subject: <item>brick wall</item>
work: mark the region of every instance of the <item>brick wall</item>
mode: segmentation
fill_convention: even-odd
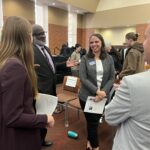
[[[82,35],[83,29],[79,28],[77,30],[77,43],[81,44],[81,46],[83,46],[82,39]]]
[[[68,27],[58,25],[50,24],[49,25],[49,46],[53,55],[54,53],[55,55],[59,54],[59,49],[61,48],[62,44],[67,42],[68,40],[68,32],[67,34],[68,30]]]
[[[62,44],[67,42],[68,40],[68,27],[58,25],[50,24],[49,25],[49,46],[51,50],[52,54],[57,54],[55,55],[59,54],[59,49],[61,48]],[[77,31],[77,43],[81,44],[82,47],[88,49],[89,41],[89,36],[94,33],[94,29],[84,29],[78,28]]]
[[[82,44],[84,48],[88,50],[89,46],[89,37],[94,33],[95,29],[83,29],[82,36]]]
[[[147,26],[147,24],[139,24],[137,25],[136,26],[136,33],[138,33],[140,35],[138,39],[138,42],[143,43],[144,39],[144,36],[145,30]]]
[[[78,28],[77,31],[77,42],[81,44],[82,47],[88,50],[89,46],[89,39],[90,35],[92,35],[94,33],[95,29],[82,29]]]

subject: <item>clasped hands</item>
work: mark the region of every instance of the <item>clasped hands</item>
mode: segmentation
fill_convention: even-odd
[[[102,91],[98,89],[96,93],[97,94],[94,101],[96,102],[100,101],[107,96],[105,92],[106,91]]]

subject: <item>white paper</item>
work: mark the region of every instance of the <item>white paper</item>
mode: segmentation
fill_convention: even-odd
[[[39,93],[39,95],[36,101],[36,113],[39,114],[45,114],[52,115],[54,111],[56,108],[58,101],[58,97],[46,94],[43,94]]]
[[[96,102],[92,99],[96,99],[94,98],[96,97],[88,96],[84,110],[84,112],[93,113],[99,114],[103,114],[104,109],[106,101],[107,101],[107,98],[104,98],[103,100]]]
[[[77,81],[77,77],[73,77],[69,76],[70,77],[67,77],[66,85],[70,87],[76,87]]]

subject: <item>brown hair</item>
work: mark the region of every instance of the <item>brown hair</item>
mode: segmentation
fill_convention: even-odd
[[[101,42],[102,43],[101,52],[99,58],[101,59],[105,59],[107,55],[105,49],[105,43],[103,37],[99,34],[95,34],[97,33],[93,34],[92,34],[89,39],[90,40],[92,36],[94,36],[98,38]],[[90,58],[94,58],[95,54],[94,56],[93,52],[89,46],[89,50],[87,56]]]
[[[133,41],[137,41],[139,35],[138,34],[133,32],[130,32],[126,34],[126,39],[129,39],[127,40],[132,39]]]
[[[33,56],[32,41],[30,36],[32,29],[31,30],[31,25],[25,18],[14,16],[10,16],[6,21],[3,27],[2,32],[1,42],[0,49],[0,68],[2,68],[5,64],[8,58],[15,57],[16,57],[21,60],[21,61],[25,67],[30,81],[31,83],[34,95],[34,97],[37,93],[37,83],[36,76],[34,68],[34,61]]]

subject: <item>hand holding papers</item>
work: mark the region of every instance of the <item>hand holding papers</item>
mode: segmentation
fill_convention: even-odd
[[[84,110],[84,112],[93,113],[99,114],[103,114],[104,109],[106,101],[107,101],[107,98],[105,98],[102,100],[97,102],[93,101],[95,100],[95,97],[89,96],[88,96]]]
[[[42,94],[40,93],[38,98],[36,102],[36,110],[37,114],[45,114],[52,115],[52,114],[54,111],[56,107],[58,102],[58,98],[54,96],[46,94]]]
[[[55,121],[52,115],[47,115],[48,119],[48,122],[47,127],[51,128],[52,127],[54,126]]]

